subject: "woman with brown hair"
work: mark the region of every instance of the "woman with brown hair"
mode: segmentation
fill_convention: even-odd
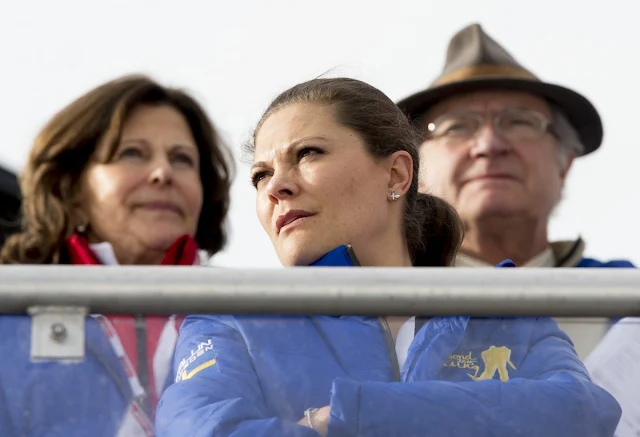
[[[145,76],[127,76],[102,85],[79,98],[54,116],[37,136],[21,179],[23,198],[23,230],[8,239],[0,254],[0,262],[8,264],[140,265],[172,265],[193,266],[201,263],[200,254],[214,255],[226,242],[225,220],[229,204],[232,162],[213,125],[200,105],[184,91],[163,87]],[[86,333],[87,355],[84,362],[75,364],[48,363],[29,363],[29,319],[25,316],[0,318],[0,350],[12,352],[11,366],[3,366],[0,378],[0,436],[87,435],[119,436],[152,435],[155,405],[166,384],[180,320],[175,317],[95,315],[87,319]]]
[[[528,319],[449,317],[398,317],[312,316],[308,317],[212,316],[188,316],[181,329],[175,356],[176,383],[167,388],[158,407],[156,422],[158,436],[327,436],[331,437],[452,436],[612,436],[620,416],[620,407],[608,393],[594,385],[567,337],[549,317]],[[340,78],[312,80],[295,86],[278,96],[257,124],[249,150],[252,158],[251,180],[256,189],[256,212],[284,266],[405,267],[450,266],[462,239],[462,223],[451,206],[436,197],[418,193],[418,136],[397,106],[379,90],[359,80]]]

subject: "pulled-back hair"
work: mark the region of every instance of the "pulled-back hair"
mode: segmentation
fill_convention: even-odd
[[[462,223],[455,209],[445,201],[437,197],[418,192],[420,135],[400,109],[384,94],[373,86],[358,80],[347,78],[321,78],[311,80],[297,85],[282,93],[272,102],[263,115],[254,131],[253,141],[246,145],[244,152],[253,156],[255,149],[255,136],[266,119],[281,108],[296,103],[316,103],[325,104],[331,107],[338,122],[358,133],[364,141],[368,151],[372,156],[380,158],[389,156],[397,151],[403,150],[409,153],[413,161],[413,178],[409,189],[404,198],[405,205],[404,228],[408,247],[414,266],[448,266],[452,264],[462,241],[463,233]]]
[[[139,105],[169,105],[180,113],[186,120],[196,143],[200,157],[200,176],[203,193],[203,203],[195,239],[200,247],[211,255],[222,249],[226,241],[226,217],[229,205],[229,193],[233,168],[228,149],[223,145],[214,126],[201,106],[191,97],[181,90],[164,87],[143,75],[130,75],[108,82],[83,95],[57,113],[44,127],[36,138],[20,181],[23,196],[22,213],[22,230],[7,240],[0,254],[0,263],[36,264],[47,263],[65,263],[64,242],[80,225],[73,213],[73,200],[82,175],[93,158],[108,163],[117,149],[125,122],[131,112]],[[95,156],[98,144],[106,144],[104,151]]]

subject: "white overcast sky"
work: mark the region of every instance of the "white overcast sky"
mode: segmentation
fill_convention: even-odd
[[[370,82],[396,100],[426,86],[440,72],[448,40],[460,27],[478,21],[522,63],[544,79],[574,88],[589,97],[600,111],[605,123],[605,141],[600,151],[575,163],[565,194],[565,198],[552,223],[551,235],[553,239],[585,237],[588,254],[603,259],[624,257],[640,263],[639,235],[636,226],[640,219],[636,192],[640,182],[637,102],[640,98],[638,52],[638,7],[631,1],[611,0],[606,2],[481,0],[413,0],[375,1],[329,0],[315,1],[245,0],[223,1],[113,0],[97,2],[82,0],[0,1],[0,161],[17,171],[23,165],[30,143],[41,126],[56,111],[92,87],[122,74],[144,72],[167,84],[181,86],[192,92],[203,103],[235,152],[271,99],[285,88],[331,70],[331,75],[346,75]],[[270,243],[255,217],[253,188],[248,184],[248,169],[240,163],[232,195],[231,240],[226,250],[214,258],[214,264],[241,267],[273,267],[279,265]]]

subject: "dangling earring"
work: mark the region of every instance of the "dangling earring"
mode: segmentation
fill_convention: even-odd
[[[87,227],[87,225],[85,224],[81,224],[76,227],[76,231],[80,234],[85,234]]]
[[[395,190],[392,190],[390,194],[389,195],[389,199],[392,201],[394,201],[400,198],[401,196],[397,194]]]

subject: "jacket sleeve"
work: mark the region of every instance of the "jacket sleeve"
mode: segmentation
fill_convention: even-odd
[[[156,433],[158,437],[221,437],[225,436],[242,437],[264,437],[268,436],[299,437],[317,437],[317,432],[291,421],[280,419],[271,415],[264,403],[260,385],[244,340],[237,330],[232,317],[188,316],[181,329],[174,359],[174,368],[176,372],[176,382],[168,387],[159,402],[156,417]]]
[[[591,382],[586,370],[579,360],[568,339],[550,318],[537,320],[530,349],[519,369],[520,378],[514,378],[506,382],[495,380],[461,382],[430,381],[405,383],[361,382],[344,379],[334,379],[331,397],[331,412],[328,437],[358,436],[383,437],[418,435],[455,436],[467,435],[477,437],[500,436],[595,437],[612,437],[621,415],[620,406],[611,395]]]

